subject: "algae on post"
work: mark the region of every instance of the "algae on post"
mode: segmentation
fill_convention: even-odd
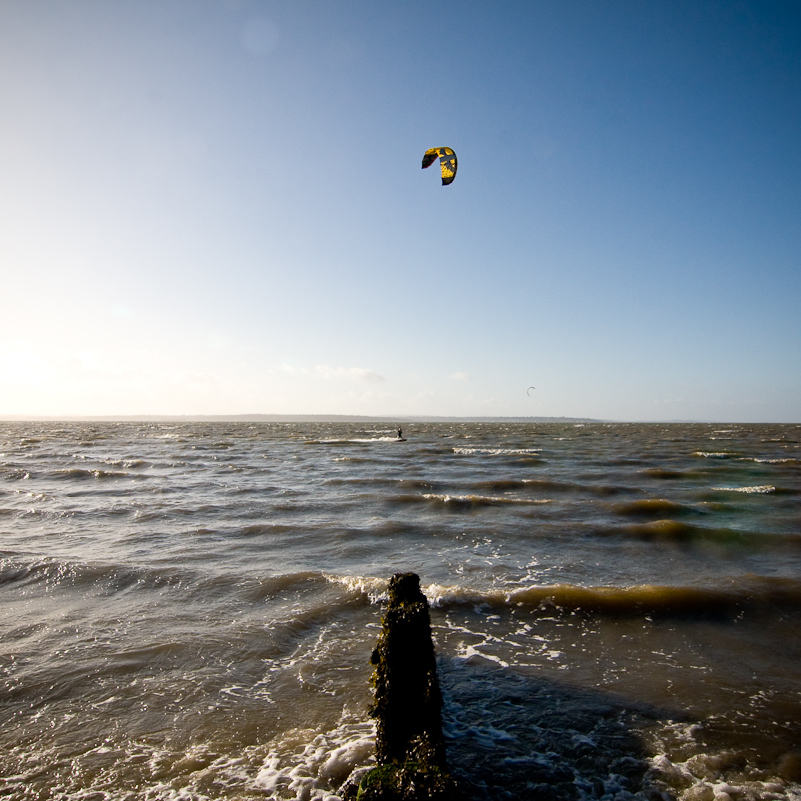
[[[431,632],[428,602],[420,589],[419,577],[415,573],[395,574],[389,583],[389,601],[382,623],[382,632],[370,659],[375,668],[373,679],[376,694],[370,711],[376,722],[376,758],[379,766],[365,775],[359,785],[356,797],[362,801],[421,801],[435,798],[444,801],[458,798],[456,782],[447,774],[441,716],[442,700],[437,677],[435,656]]]

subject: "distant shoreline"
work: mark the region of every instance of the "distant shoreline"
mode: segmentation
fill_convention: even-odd
[[[239,415],[36,415],[15,416],[11,415],[0,415],[0,421],[5,422],[201,422],[228,422],[300,423],[305,422],[336,423],[411,423],[483,422],[588,423],[621,422],[587,418],[561,417],[552,417],[454,416],[401,415],[397,416],[329,415],[298,414],[294,415],[267,414],[245,414]]]
[[[697,420],[683,419],[661,420],[617,420],[575,417],[517,416],[448,416],[422,415],[376,416],[372,415],[276,414],[242,414],[238,415],[9,415],[0,415],[0,422],[67,422],[174,423],[343,423],[384,424],[388,425],[426,423],[486,423],[587,424],[651,424],[766,425],[801,425],[797,422],[753,422],[730,420]]]

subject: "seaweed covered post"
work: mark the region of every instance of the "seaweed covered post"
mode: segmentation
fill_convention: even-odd
[[[419,578],[415,573],[395,574],[389,583],[389,599],[378,644],[371,657],[374,668],[375,699],[370,712],[377,722],[376,757],[379,766],[362,779],[358,792],[359,801],[421,801],[431,799],[449,801],[458,797],[456,783],[446,772],[445,751],[441,717],[442,699],[438,682],[427,600],[420,589]]]
[[[431,633],[428,603],[420,588],[418,575],[412,573],[394,575],[389,584],[389,600],[379,641],[371,659],[374,666],[375,699],[371,711],[377,725],[376,754],[379,765],[412,760],[439,765],[444,764],[445,758],[441,719],[442,699],[437,678],[435,656]]]

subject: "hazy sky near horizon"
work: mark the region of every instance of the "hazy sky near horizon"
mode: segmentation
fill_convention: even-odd
[[[594,1],[396,2],[317,0],[0,0],[0,415],[320,413],[386,415],[553,415],[628,420],[801,421],[801,6],[796,2]],[[420,170],[424,150],[444,144],[455,148],[460,167],[454,184],[442,188],[437,167]]]

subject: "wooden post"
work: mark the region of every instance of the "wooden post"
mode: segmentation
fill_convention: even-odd
[[[419,578],[415,573],[395,574],[389,583],[389,600],[377,646],[373,653],[375,697],[371,710],[377,726],[376,756],[379,767],[366,774],[360,783],[356,797],[361,801],[454,801],[459,797],[455,781],[447,774],[441,718],[442,699],[437,678],[435,656],[431,633],[428,602],[420,589]]]

